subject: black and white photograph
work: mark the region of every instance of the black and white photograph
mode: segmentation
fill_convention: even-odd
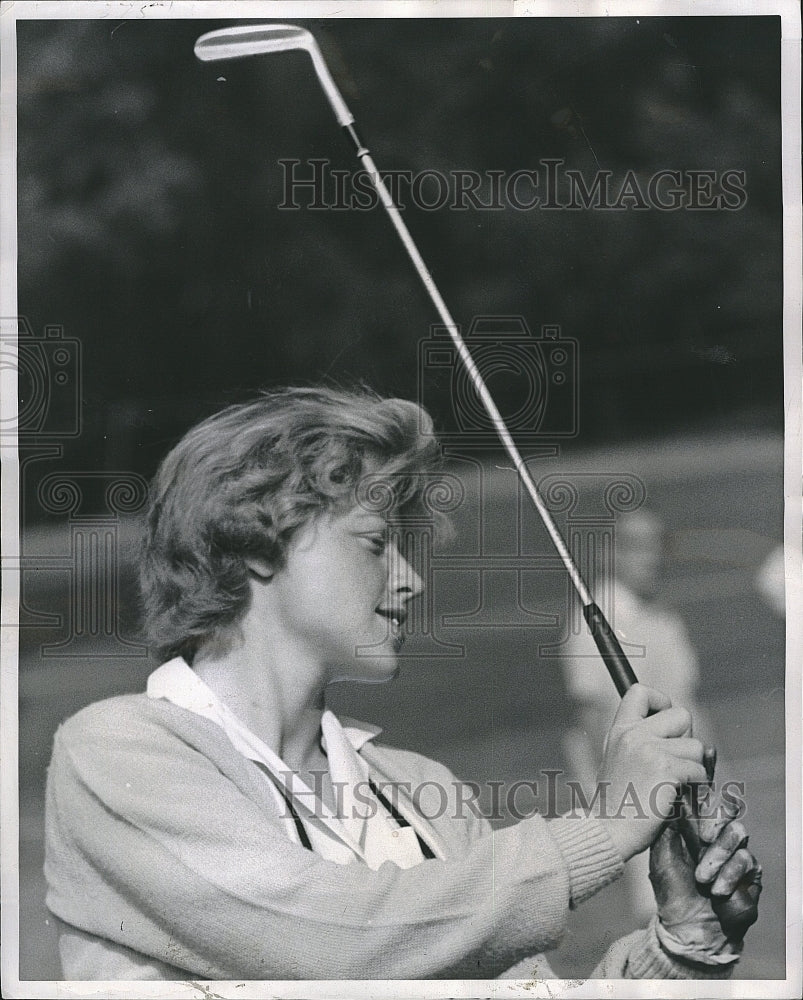
[[[100,3],[2,3],[0,190],[2,381],[2,995],[10,997],[799,997],[801,990],[801,321],[800,12],[796,2],[410,2]]]

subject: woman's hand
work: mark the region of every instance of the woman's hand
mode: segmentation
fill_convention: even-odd
[[[658,936],[664,949],[683,959],[713,965],[727,964],[739,958],[742,935],[757,916],[755,908],[746,920],[735,922],[725,914],[726,904],[737,888],[742,889],[756,907],[761,890],[761,867],[746,847],[748,835],[740,822],[728,816],[698,820],[698,831],[701,842],[707,845],[695,868],[680,832],[674,825],[668,825],[654,843],[650,855],[650,876],[658,908]]]
[[[705,782],[707,777],[703,762],[703,744],[691,736],[691,717],[685,709],[672,707],[667,695],[637,683],[625,694],[606,738],[604,754],[598,777],[601,801],[604,791],[607,812],[600,819],[625,861],[649,847],[668,817],[672,815],[679,785]]]

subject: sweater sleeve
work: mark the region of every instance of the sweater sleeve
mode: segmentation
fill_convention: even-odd
[[[210,752],[201,752],[148,711],[135,716],[105,703],[81,712],[57,733],[48,781],[46,870],[49,908],[68,924],[163,963],[208,979],[338,979],[491,978],[528,954],[554,946],[563,934],[568,908],[620,873],[622,861],[593,819],[547,823],[537,816],[500,831],[468,841],[455,858],[430,860],[406,871],[386,862],[376,873],[361,865],[334,865],[287,839],[278,818],[247,796]]]

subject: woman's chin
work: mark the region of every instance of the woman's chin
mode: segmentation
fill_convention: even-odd
[[[332,683],[347,682],[365,684],[384,684],[393,680],[400,674],[401,666],[395,654],[388,654],[382,657],[352,664],[339,670],[332,679]]]

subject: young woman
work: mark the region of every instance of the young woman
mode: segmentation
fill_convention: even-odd
[[[467,803],[448,770],[421,756],[382,745],[374,728],[337,717],[325,705],[326,686],[335,681],[384,682],[394,677],[408,604],[422,592],[422,581],[392,541],[388,526],[419,514],[438,451],[427,416],[413,403],[327,389],[287,389],[224,411],[191,430],[164,461],[155,479],[141,565],[146,625],[164,663],[151,675],[146,692],[95,703],[68,721],[56,735],[47,793],[47,903],[62,923],[61,954],[68,979],[411,979],[549,975],[548,965],[534,957],[559,941],[569,910],[619,876],[625,860],[653,844],[653,874],[659,916],[650,927],[616,943],[594,974],[607,977],[723,977],[738,958],[741,943],[728,940],[694,876],[715,895],[728,896],[739,881],[757,883],[758,871],[740,823],[716,818],[701,824],[701,837],[712,845],[694,873],[677,835],[657,814],[646,819],[530,818],[496,833]],[[658,692],[638,685],[623,700],[607,738],[600,778],[620,797],[629,785],[645,803],[658,785],[660,810],[669,810],[679,783],[705,780],[701,745],[691,737],[689,715]],[[445,807],[432,809],[424,793],[435,794]]]

